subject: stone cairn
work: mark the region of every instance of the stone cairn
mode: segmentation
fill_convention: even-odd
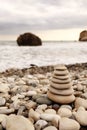
[[[75,100],[75,96],[73,94],[74,91],[72,87],[72,83],[71,82],[69,73],[67,69],[64,65],[60,65],[55,68],[55,69],[51,80],[49,89],[47,93],[48,98],[55,102],[62,104],[68,104],[74,101]]]

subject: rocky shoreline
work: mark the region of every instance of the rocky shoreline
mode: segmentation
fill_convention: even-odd
[[[44,74],[48,72],[53,72],[54,71],[54,67],[56,67],[52,65],[48,66],[43,66],[39,67],[35,65],[31,65],[31,67],[22,69],[13,68],[5,70],[7,71],[0,72],[0,77],[5,76],[19,75],[19,77],[22,77],[26,74],[35,74],[39,73],[40,74]],[[70,72],[75,71],[79,73],[79,72],[87,69],[87,63],[75,63],[77,64],[72,64],[66,65],[66,66]]]
[[[22,69],[23,70],[17,69],[11,69],[7,70],[4,72],[0,73],[0,130],[19,130],[17,129],[25,130],[23,129],[30,130],[28,129],[35,130],[87,130],[87,79],[87,63],[83,63],[81,64],[67,65],[68,70],[69,70],[72,81],[72,85],[74,90],[74,95],[76,98],[74,102],[67,105],[59,104],[52,101],[47,97],[47,93],[51,78],[54,70],[54,66],[39,67],[34,65],[33,66],[32,64],[30,68]]]

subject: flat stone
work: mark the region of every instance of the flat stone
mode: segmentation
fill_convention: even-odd
[[[63,75],[68,75],[69,74],[68,70],[66,70],[60,71],[62,70],[58,71],[60,70],[55,70],[54,73],[56,75],[63,76],[61,75],[65,76]]]
[[[50,86],[49,89],[49,91],[55,94],[64,95],[70,95],[74,93],[74,90],[72,88],[66,89],[55,89],[54,87]]]
[[[59,122],[59,130],[79,130],[80,128],[80,126],[78,122],[72,119],[66,118],[68,117],[63,117],[65,118],[61,118]]]
[[[8,116],[8,117],[6,121],[6,130],[20,130],[18,129],[23,130],[35,130],[34,126],[33,125],[30,120],[22,116],[16,115],[12,115]]]
[[[59,95],[55,95],[52,93],[48,91],[47,95],[48,97],[48,98],[57,103],[63,104],[67,104],[73,102],[75,100],[75,96],[74,95],[64,96]]]
[[[54,82],[51,81],[50,84],[52,87],[59,89],[67,89],[71,87],[73,85],[70,83],[62,84],[58,84]]]
[[[62,76],[64,75],[60,76],[53,74],[53,78],[54,78],[62,80],[67,80],[69,77],[69,75],[66,75]]]
[[[67,70],[66,66],[64,65],[59,65],[55,67],[55,70]]]
[[[63,80],[61,79],[52,78],[51,82],[52,81],[56,83],[62,84],[66,83],[64,84],[71,82],[70,78],[64,80],[63,78]]]

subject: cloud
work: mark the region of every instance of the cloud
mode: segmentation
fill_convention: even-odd
[[[24,31],[39,30],[55,29],[74,28],[86,27],[87,25],[87,1],[85,0],[68,0],[70,1],[64,0],[26,0],[2,0],[4,1],[0,1],[0,34],[14,34],[19,33]]]

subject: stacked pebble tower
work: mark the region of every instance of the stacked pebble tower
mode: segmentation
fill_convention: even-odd
[[[73,95],[74,91],[72,87],[72,83],[71,82],[69,73],[67,69],[64,65],[60,65],[55,68],[55,69],[51,80],[49,89],[47,93],[48,98],[55,102],[62,104],[68,104],[74,101],[75,100],[75,96]]]

